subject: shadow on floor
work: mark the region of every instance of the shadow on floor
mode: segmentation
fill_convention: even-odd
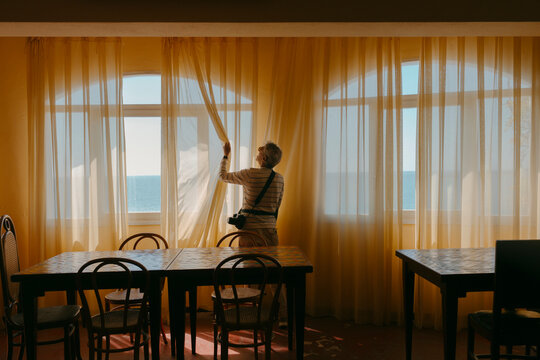
[[[404,339],[404,331],[402,327],[394,326],[363,326],[337,320],[329,317],[321,318],[313,318],[306,318],[304,359],[309,360],[329,359],[346,360],[362,359],[369,360],[405,360]],[[443,338],[441,332],[433,330],[415,330],[413,336],[413,360],[443,360]],[[189,325],[187,324],[185,356],[185,360],[213,360],[213,344],[211,318],[210,313],[199,313],[197,335],[197,355],[192,355],[190,347]],[[276,330],[272,344],[272,359],[279,360],[295,360],[295,352],[287,350],[287,330]],[[38,359],[63,359],[63,344],[48,345],[38,347]],[[254,359],[253,349],[229,348],[229,359],[234,360]],[[466,360],[466,331],[462,331],[458,334],[456,360]],[[170,342],[166,345],[161,340],[160,358],[166,360],[174,359],[171,355]],[[0,332],[0,355],[0,359],[5,359],[7,347],[6,334]],[[84,359],[88,359],[86,332],[82,328],[81,335],[81,351]],[[134,358],[131,352],[111,354],[110,360],[125,360]],[[129,336],[126,335],[111,341],[112,346],[124,346],[129,343]],[[477,337],[477,349],[487,353],[490,345],[484,340]],[[264,359],[264,349],[262,346],[259,350],[260,359]],[[233,340],[237,342],[242,342],[242,333]],[[169,337],[168,328],[165,328],[167,337]],[[52,336],[55,334],[48,333],[44,336]],[[142,350],[139,358],[143,359]]]

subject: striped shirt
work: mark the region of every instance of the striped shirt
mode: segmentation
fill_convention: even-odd
[[[276,172],[274,179],[256,208],[253,207],[256,199],[260,193],[269,177],[272,170],[268,168],[256,168],[244,169],[237,172],[227,172],[228,159],[224,157],[221,161],[219,176],[221,180],[227,183],[238,184],[243,186],[243,204],[242,209],[252,210],[260,210],[271,213],[275,213],[278,210],[282,200],[284,188],[284,180],[282,175]],[[247,217],[245,225],[243,229],[276,228],[276,218],[272,215],[263,215],[245,214]]]

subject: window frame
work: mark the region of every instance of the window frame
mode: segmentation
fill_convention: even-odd
[[[401,94],[401,110],[415,108],[417,112],[417,122],[418,120],[418,108],[419,96],[418,92],[415,94],[409,94],[405,95]],[[402,215],[402,224],[407,225],[414,225],[416,217],[416,209],[405,209],[401,209]],[[353,214],[343,213],[341,214],[329,213],[323,210],[324,216],[328,219],[338,219],[338,217],[370,217],[370,213]],[[376,97],[366,98],[366,105],[369,105],[368,115],[369,119],[375,117],[376,105],[377,100]],[[400,67],[405,63],[415,62],[419,63],[420,59],[417,57],[401,58]],[[347,99],[347,106],[352,105],[357,105],[358,101],[355,99]],[[329,108],[333,102],[338,104],[341,103],[339,99],[328,100]],[[420,74],[418,72],[418,79],[420,78]],[[415,157],[416,153],[417,149],[415,149]],[[416,195],[416,189],[415,191],[415,197]]]
[[[126,117],[158,117],[162,122],[162,103],[156,104],[125,104],[122,100],[122,111],[124,122]],[[138,225],[160,225],[161,221],[161,210],[156,212],[130,212],[128,208],[127,217],[129,226]],[[162,74],[159,72],[127,72],[122,74],[122,80],[127,77],[140,76],[148,76],[157,75],[161,78]],[[126,196],[126,203],[129,201]],[[127,186],[126,188],[126,195],[127,197]]]
[[[419,86],[416,94],[409,94],[405,95],[401,94],[401,110],[408,109],[416,108],[416,122],[418,125],[419,90]],[[416,200],[414,209],[401,209],[402,213],[402,223],[405,225],[414,225],[416,222]],[[402,69],[403,64],[413,62],[417,62],[419,66],[418,75],[418,83],[420,80],[420,57],[407,57],[401,59],[400,64],[400,69]],[[415,147],[415,158],[417,155],[417,146]],[[416,198],[416,179],[415,182],[415,189],[414,193]],[[416,178],[416,173],[417,169],[415,163],[415,180]],[[416,145],[418,144],[418,138],[414,141]],[[403,179],[402,181],[402,187],[403,185]],[[403,79],[403,75],[401,78]]]

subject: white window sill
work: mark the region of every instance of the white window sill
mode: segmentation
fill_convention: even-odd
[[[147,213],[139,212],[130,212],[128,215],[128,225],[160,225],[160,212],[145,212]]]

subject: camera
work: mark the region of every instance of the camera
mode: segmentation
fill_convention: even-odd
[[[243,228],[246,221],[246,216],[239,213],[237,213],[227,219],[227,222],[232,225],[234,225],[237,229],[241,229]]]

